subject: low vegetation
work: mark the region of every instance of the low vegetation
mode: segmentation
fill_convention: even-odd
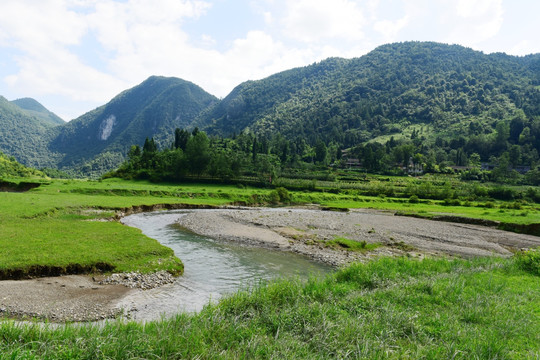
[[[312,279],[305,283],[293,280],[277,280],[225,298],[216,305],[208,305],[198,314],[178,314],[172,318],[143,324],[131,322],[112,322],[102,325],[48,327],[43,325],[0,323],[0,352],[2,358],[53,358],[57,359],[160,358],[350,358],[391,359],[414,358],[447,359],[532,359],[540,357],[540,282],[537,274],[524,270],[517,259],[484,258],[467,261],[463,260],[425,259],[421,261],[404,258],[383,258],[366,264],[354,264],[324,279]]]
[[[325,246],[335,248],[344,249],[349,251],[360,252],[366,252],[374,249],[382,245],[373,243],[368,243],[365,241],[357,241],[342,237],[337,237],[333,239],[325,242]]]

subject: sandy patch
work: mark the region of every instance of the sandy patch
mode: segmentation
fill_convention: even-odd
[[[0,281],[0,316],[28,319],[47,319],[53,322],[78,321],[93,321],[116,317],[122,311],[116,305],[127,293],[133,290],[121,285],[100,285],[88,276],[70,275],[68,276],[39,278],[28,280],[8,280]]]

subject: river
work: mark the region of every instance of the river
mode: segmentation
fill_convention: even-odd
[[[174,250],[176,256],[181,259],[185,267],[183,276],[179,277],[175,283],[151,290],[135,292],[122,300],[120,306],[131,310],[131,317],[138,320],[150,320],[172,315],[182,311],[193,312],[201,310],[209,302],[218,300],[222,296],[276,277],[298,277],[302,279],[327,273],[333,269],[326,265],[315,262],[305,257],[292,253],[242,245],[237,243],[218,241],[186,231],[174,225],[178,218],[191,211],[213,211],[211,210],[175,210],[135,214],[122,218],[122,223],[139,229],[147,236],[157,240],[162,244]]]

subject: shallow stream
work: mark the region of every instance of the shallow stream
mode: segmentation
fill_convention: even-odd
[[[275,277],[298,277],[302,279],[327,273],[332,270],[329,266],[312,261],[305,257],[292,253],[249,246],[228,242],[218,241],[186,231],[174,225],[178,218],[191,211],[213,211],[211,210],[176,210],[136,214],[125,217],[122,221],[126,225],[138,228],[146,235],[173,249],[177,257],[181,259],[185,267],[183,276],[179,277],[175,283],[155,289],[135,293],[125,298],[120,305],[127,309],[132,309],[131,318],[142,320],[156,319],[163,315],[170,316],[181,311],[198,311],[211,301],[217,300],[224,295]]]

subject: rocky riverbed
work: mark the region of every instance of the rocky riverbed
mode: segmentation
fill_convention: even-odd
[[[174,282],[175,278],[164,270],[153,274],[127,273],[112,274],[106,277],[99,277],[80,275],[74,275],[55,277],[49,277],[26,280],[12,280],[0,281],[0,316],[22,319],[34,319],[47,320],[53,322],[65,322],[96,321],[118,317],[125,311],[117,305],[119,301],[129,294],[135,291],[148,290]]]
[[[339,265],[383,255],[400,255],[407,254],[411,256],[437,255],[470,257],[479,256],[510,256],[512,249],[530,248],[540,246],[540,238],[535,236],[512,233],[482,226],[434,221],[425,219],[396,216],[391,212],[358,209],[347,212],[342,212],[296,209],[261,209],[213,210],[190,213],[179,219],[178,225],[197,233],[215,238],[277,248],[286,251],[291,251],[307,255],[316,260],[335,265]],[[338,237],[382,245],[370,252],[354,252],[333,247],[327,247],[325,243]]]

